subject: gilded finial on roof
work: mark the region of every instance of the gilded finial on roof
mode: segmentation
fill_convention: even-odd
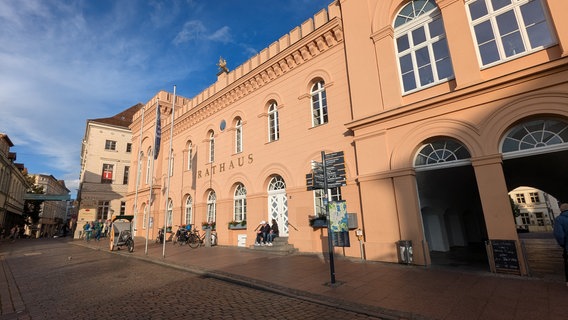
[[[221,56],[217,65],[219,68],[219,73],[226,72],[224,73],[228,73],[229,72],[229,68],[228,70],[226,60],[224,60]]]

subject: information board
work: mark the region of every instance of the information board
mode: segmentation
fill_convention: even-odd
[[[507,240],[493,239],[489,241],[489,248],[491,252],[492,261],[491,262],[494,270],[493,271],[497,273],[507,273],[520,274],[520,270],[516,244],[516,240]]]

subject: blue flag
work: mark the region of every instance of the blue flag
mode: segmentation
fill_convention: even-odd
[[[154,160],[156,160],[158,156],[160,150],[161,136],[161,125],[160,112],[159,103],[157,106],[157,110],[156,115],[157,113],[156,122],[156,126],[155,141],[155,145]]]

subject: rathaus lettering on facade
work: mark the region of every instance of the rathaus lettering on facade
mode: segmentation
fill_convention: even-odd
[[[231,170],[237,167],[242,167],[246,164],[252,164],[253,160],[253,155],[249,154],[246,158],[243,156],[236,158],[238,159],[231,160],[227,163],[225,162],[217,164],[211,164],[210,167],[203,170],[198,170],[197,174],[197,178],[207,177],[213,175],[217,173],[216,171],[218,168],[218,173],[222,173],[226,170]]]

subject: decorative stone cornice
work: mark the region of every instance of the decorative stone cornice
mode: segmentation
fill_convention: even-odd
[[[343,32],[339,18],[336,17],[312,32],[306,35],[293,44],[283,50],[223,88],[176,118],[175,123],[174,133],[182,132],[249,95],[286,74],[295,68],[317,57],[326,51],[343,43]]]

